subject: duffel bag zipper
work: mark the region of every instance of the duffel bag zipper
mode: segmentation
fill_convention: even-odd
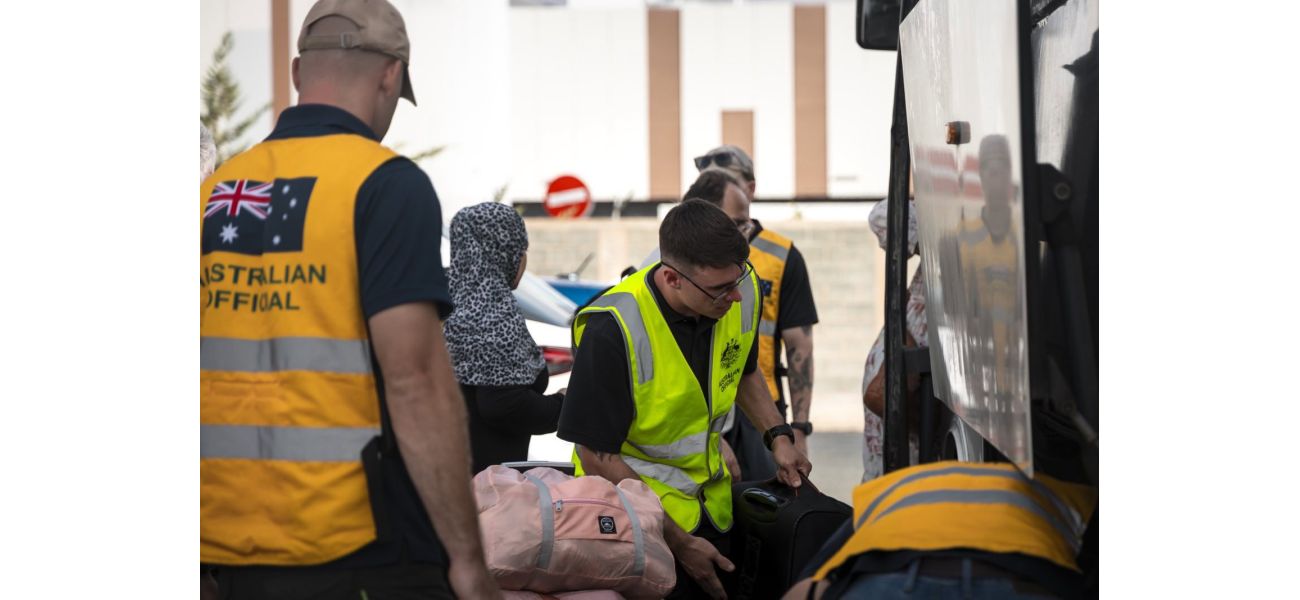
[[[561,512],[565,503],[576,504],[581,504],[598,505],[626,512],[624,508],[603,500],[587,498],[569,498],[567,499],[558,499],[553,504],[555,512]]]

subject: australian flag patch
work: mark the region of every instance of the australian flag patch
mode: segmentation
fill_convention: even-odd
[[[296,252],[302,250],[306,214],[309,200],[316,181],[315,177],[277,179],[270,182],[263,182],[245,179],[219,182],[212,191],[205,206],[201,245],[203,255],[218,250],[253,255],[276,252]]]

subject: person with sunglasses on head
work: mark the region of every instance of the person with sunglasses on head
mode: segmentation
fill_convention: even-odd
[[[613,482],[640,477],[660,498],[666,514],[665,537],[679,565],[678,585],[670,598],[725,597],[716,568],[731,572],[735,566],[726,559],[732,522],[731,475],[722,458],[721,426],[734,404],[763,430],[781,480],[795,488],[812,469],[807,457],[794,444],[794,434],[777,411],[756,362],[761,292],[749,261],[749,246],[728,215],[704,200],[690,199],[668,211],[658,233],[663,258],[631,275],[579,312],[573,323],[574,366],[559,423],[559,438],[575,443],[574,463],[578,474],[600,475]]]
[[[683,197],[705,199],[722,209],[733,221],[750,244],[750,260],[758,277],[762,299],[758,353],[759,369],[782,417],[788,419],[795,432],[797,448],[807,455],[806,439],[813,431],[810,414],[813,380],[813,343],[812,328],[819,320],[804,257],[791,240],[767,228],[750,216],[750,206],[756,189],[753,162],[743,150],[733,145],[722,145],[693,160],[701,175]],[[730,446],[723,451],[735,453],[743,480],[766,480],[775,476],[775,468],[761,442],[762,432],[742,417],[727,422],[725,439]],[[781,381],[788,377],[789,404]],[[786,365],[781,364],[782,345],[785,345]],[[727,175],[728,182],[710,174]]]

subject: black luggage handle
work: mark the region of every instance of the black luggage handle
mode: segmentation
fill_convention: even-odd
[[[752,488],[744,491],[741,495],[743,499],[752,504],[761,505],[772,512],[776,510],[781,506],[782,501],[770,492],[759,488]]]
[[[775,477],[764,482],[741,493],[741,498],[752,504],[759,505],[774,511],[786,503],[786,498],[779,497],[778,493],[786,492],[787,497],[791,491],[796,497],[799,490],[805,487],[810,488],[814,493],[821,494],[820,490],[815,486],[807,476],[801,473],[803,485],[799,488],[790,487],[779,479]]]

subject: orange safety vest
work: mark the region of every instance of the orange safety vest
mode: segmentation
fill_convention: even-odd
[[[855,531],[841,549],[819,568],[814,578],[820,580],[853,557],[871,551],[974,549],[997,553],[1017,553],[1037,557],[1078,572],[1076,560],[1085,528],[1097,505],[1097,488],[1059,481],[1041,474],[1029,479],[1011,464],[989,464],[946,461],[905,468],[859,485],[853,492]]]
[[[782,278],[789,253],[793,243],[788,238],[764,228],[750,243],[751,248],[750,259],[756,273],[762,282],[763,297],[759,328],[758,368],[762,373],[774,401],[780,399],[780,384],[776,372],[776,366],[778,362],[776,337],[779,333],[778,322]]]
[[[351,553],[377,538],[361,457],[362,448],[381,433],[380,408],[366,323],[361,306],[354,232],[355,203],[360,186],[379,166],[398,155],[378,143],[353,133],[266,141],[233,158],[204,181],[199,191],[204,243],[201,257],[200,492],[201,562],[229,565],[306,565],[324,563]]]

